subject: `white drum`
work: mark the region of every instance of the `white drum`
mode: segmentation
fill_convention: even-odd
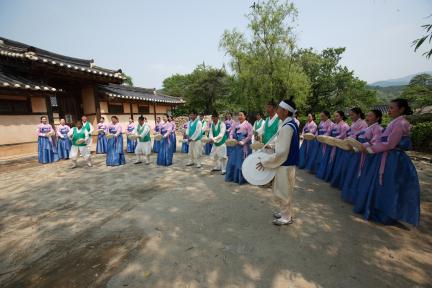
[[[250,154],[244,161],[242,165],[242,173],[244,177],[250,184],[255,185],[264,185],[269,183],[274,178],[276,173],[274,169],[266,168],[260,172],[255,166],[262,160],[267,159],[271,155],[264,152],[258,151],[257,152]]]

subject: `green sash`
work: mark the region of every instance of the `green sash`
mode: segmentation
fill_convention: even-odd
[[[213,137],[217,137],[220,133],[221,127],[221,123],[219,120],[216,126],[213,122],[211,125],[212,129]],[[227,135],[225,132],[224,135],[220,142],[216,143],[213,143],[217,146],[219,146],[224,145],[227,139]]]
[[[150,133],[148,133],[143,137],[138,138],[139,142],[147,142],[151,141]],[[137,130],[137,134],[140,135],[142,134],[144,130],[144,126],[142,126],[139,124],[138,123]]]
[[[279,119],[277,115],[270,127],[269,125],[270,117],[267,117],[264,124],[264,132],[262,137],[264,145],[265,144],[267,144],[270,139],[277,133],[279,126]]]
[[[196,121],[190,122],[188,134],[189,139],[191,139],[194,134],[196,130],[198,121],[199,121],[197,117],[195,120]],[[200,134],[197,138],[196,140],[201,140],[201,139],[203,135],[201,132]]]
[[[76,142],[80,139],[85,139],[85,132],[83,127],[79,133],[76,127],[73,127],[73,134],[72,141],[72,145],[77,146],[85,146],[88,144],[85,142],[79,144]]]
[[[205,132],[207,125],[207,123],[204,119],[202,122],[202,131],[203,131],[202,133],[204,136],[206,132]]]
[[[89,134],[89,138],[90,136],[90,123],[87,121],[83,126],[83,128],[85,128]]]

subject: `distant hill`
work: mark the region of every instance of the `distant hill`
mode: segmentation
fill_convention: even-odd
[[[377,95],[380,100],[381,103],[385,104],[387,103],[391,100],[399,97],[404,89],[405,89],[406,85],[390,86],[386,87],[374,86],[368,85],[369,89],[377,91]]]
[[[369,86],[375,86],[384,87],[397,86],[408,85],[411,79],[415,76],[419,74],[424,74],[422,73],[431,74],[432,76],[432,71],[424,71],[426,72],[422,72],[410,75],[405,76],[400,78],[384,80],[375,82],[374,83],[370,83]]]

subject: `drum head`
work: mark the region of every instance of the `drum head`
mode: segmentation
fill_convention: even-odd
[[[79,139],[75,142],[78,144],[82,144],[85,143],[85,139],[81,139],[83,138]]]
[[[263,148],[264,146],[264,144],[260,142],[253,142],[255,143],[251,144],[251,148],[254,150],[258,150]]]
[[[264,152],[255,152],[257,153],[250,154],[244,161],[242,165],[242,173],[244,177],[250,184],[255,185],[264,185],[269,183],[273,179],[275,175],[275,169],[266,168],[262,171],[256,170],[256,165],[262,160],[267,159],[271,155]]]
[[[237,141],[234,139],[229,139],[225,142],[226,146],[232,147],[237,145]]]
[[[154,139],[158,141],[162,140],[163,136],[160,134],[155,134]]]
[[[348,151],[349,151],[353,150],[351,145],[347,142],[345,140],[339,139],[335,139],[334,142],[335,142],[335,146],[343,150]]]
[[[346,138],[345,141],[347,142],[353,147],[360,151],[363,147],[362,143],[361,143],[358,141],[352,138]]]
[[[303,136],[305,140],[311,140],[315,139],[315,135],[314,135],[311,133],[305,133]]]

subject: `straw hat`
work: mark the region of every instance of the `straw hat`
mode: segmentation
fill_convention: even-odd
[[[349,142],[344,141],[346,140],[339,139],[335,139],[335,146],[343,150],[350,151],[352,151],[353,150],[351,144],[350,146]]]
[[[355,139],[351,138],[346,138],[345,140],[347,143],[358,151],[362,151],[364,148],[363,144]]]

